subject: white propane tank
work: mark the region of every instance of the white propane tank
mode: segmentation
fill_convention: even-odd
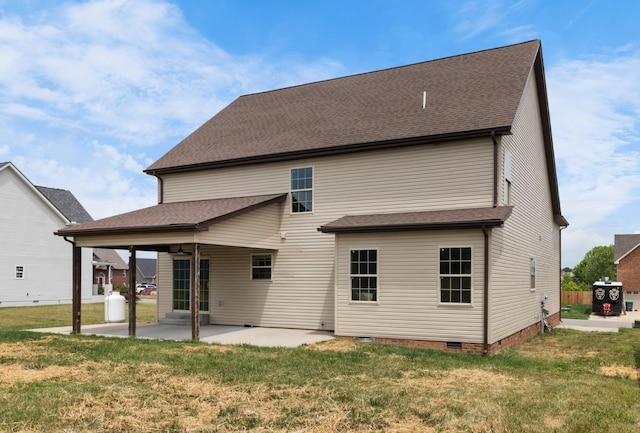
[[[121,295],[119,291],[112,291],[105,299],[105,322],[109,323],[114,322],[125,322],[125,297]]]

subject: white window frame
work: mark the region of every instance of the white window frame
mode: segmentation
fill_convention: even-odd
[[[360,248],[349,248],[349,257],[348,261],[349,265],[349,302],[351,303],[378,304],[380,299],[380,253],[378,248],[364,247]],[[355,251],[376,251],[376,274],[368,274],[352,273],[351,264],[352,266],[351,255]],[[353,278],[375,278],[376,283],[375,292],[375,299],[353,299]],[[371,288],[364,288],[367,290],[371,290]],[[362,288],[357,288],[358,290],[362,290]]]
[[[308,166],[294,167],[290,168],[289,173],[289,181],[291,204],[289,210],[290,214],[294,215],[305,214],[313,214],[315,207],[315,196],[314,192],[315,186],[315,170],[314,166],[310,165]],[[296,189],[292,188],[293,172],[295,170],[301,170],[304,169],[311,169],[311,188],[306,188]],[[294,211],[293,207],[294,203],[293,199],[294,193],[299,192],[311,192],[311,210],[301,211]]]
[[[25,277],[25,269],[24,265],[15,265],[15,269],[14,278],[20,280],[24,279]]]
[[[509,150],[505,149],[504,156],[504,195],[503,199],[504,205],[512,205],[512,158],[511,154]]]
[[[274,261],[273,254],[269,253],[252,253],[250,257],[250,279],[254,281],[272,281],[273,275],[273,267]],[[269,269],[269,274],[270,274],[269,278],[254,278],[254,269]],[[254,257],[269,257],[270,265],[254,265]]]
[[[532,257],[531,259],[530,257],[530,291],[535,293],[536,289],[536,259]]]
[[[438,281],[437,288],[438,304],[442,306],[473,306],[474,292],[474,284],[473,269],[475,258],[474,249],[472,245],[439,245],[437,253],[437,259]],[[450,273],[441,273],[441,261],[440,254],[442,249],[464,249],[470,249],[471,258],[470,259],[470,273],[460,273],[456,274]],[[470,287],[470,298],[468,302],[442,301],[442,278],[466,278],[469,277]],[[460,289],[461,293],[461,300],[462,298],[462,289]]]

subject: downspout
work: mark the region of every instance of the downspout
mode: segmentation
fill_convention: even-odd
[[[158,204],[162,204],[163,203],[164,195],[163,180],[160,176],[156,175],[156,177],[158,181]]]
[[[562,230],[566,229],[568,227],[566,226],[560,226],[559,233],[559,265],[560,263],[559,270],[559,306],[559,320],[562,321],[562,309],[561,305],[562,293],[562,240],[561,234]]]
[[[493,144],[493,161],[494,171],[493,175],[494,177],[493,200],[493,206],[494,208],[498,206],[498,145],[495,132],[493,129],[491,132],[491,136]]]
[[[483,320],[483,355],[488,355],[489,349],[488,338],[489,316],[489,235],[486,227],[484,225],[482,229],[484,240],[484,285]]]

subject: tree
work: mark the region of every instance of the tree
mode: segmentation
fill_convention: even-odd
[[[573,270],[574,278],[577,282],[591,286],[594,282],[604,280],[605,276],[614,281],[616,277],[616,267],[614,263],[614,245],[607,246],[596,246],[586,253],[583,259]]]

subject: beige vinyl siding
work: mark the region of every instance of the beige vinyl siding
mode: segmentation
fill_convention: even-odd
[[[512,157],[512,202],[514,209],[504,228],[494,229],[491,236],[491,281],[490,304],[491,314],[489,342],[493,343],[540,320],[540,298],[543,293],[548,296],[547,307],[553,315],[559,308],[559,228],[553,219],[549,184],[546,169],[545,154],[536,88],[535,77],[532,73],[529,79],[524,96],[516,116],[512,136],[505,136],[501,142],[501,161],[504,156],[504,150],[508,149]],[[530,261],[532,257],[536,262],[536,290],[530,290]],[[500,171],[502,177],[504,167],[501,162]],[[504,200],[502,187],[500,200]]]
[[[357,234],[338,234],[337,256],[338,260],[336,295],[336,336],[358,336],[481,343],[483,338],[483,294],[484,240],[480,228],[460,231],[433,231]],[[439,248],[456,247],[472,247],[472,304],[440,304],[439,259]],[[378,293],[377,302],[365,302],[351,301],[350,278],[350,252],[354,249],[376,249],[378,253]]]
[[[173,310],[173,265],[172,267],[173,256],[166,253],[158,253],[157,284],[158,288],[157,301],[157,316],[158,320],[164,318],[165,314]]]
[[[272,218],[267,224],[274,229],[276,237],[252,247],[277,249],[271,282],[249,281],[249,258],[254,249],[213,248],[212,255],[211,319],[213,323],[307,328],[312,329],[334,329],[334,235],[317,232],[317,228],[345,215],[491,206],[493,189],[493,147],[490,139],[435,145],[416,146],[310,159],[235,167],[164,176],[164,202],[220,198],[289,192],[291,168],[313,167],[313,212],[292,215],[290,197],[282,206],[278,228]],[[246,213],[246,223],[241,221],[232,230],[227,230],[224,223],[199,237],[209,243],[248,246],[239,226],[255,231],[263,220]],[[230,227],[234,226],[233,219],[228,221]]]
[[[197,241],[201,243],[209,244],[258,248],[278,249],[281,243],[280,229],[283,205],[282,203],[276,203],[232,218],[210,226],[208,231],[199,232],[197,236]]]

